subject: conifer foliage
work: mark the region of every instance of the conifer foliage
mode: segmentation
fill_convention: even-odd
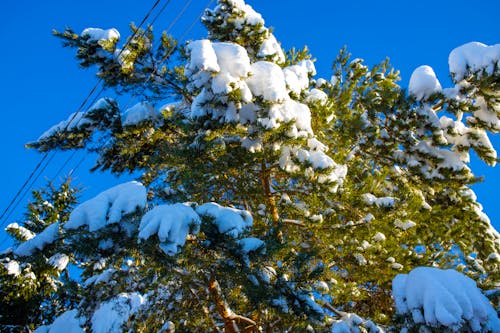
[[[219,0],[215,8],[207,11],[202,20],[208,31],[207,38],[181,44],[164,33],[157,42],[151,26],[143,31],[132,25],[132,34],[124,44],[116,29],[87,28],[80,35],[69,29],[53,33],[74,50],[81,67],[97,67],[97,75],[111,93],[130,94],[138,103],[125,109],[109,96],[49,129],[28,146],[43,152],[56,149],[86,149],[98,155],[94,170],[140,174],[139,178],[109,189],[78,205],[68,182],[35,194],[24,225],[12,224],[6,229],[16,240],[15,247],[1,254],[0,280],[2,284],[0,323],[4,329],[44,332],[305,332],[378,332],[404,329],[448,331],[500,332],[500,321],[492,305],[477,286],[489,291],[490,300],[497,303],[500,285],[500,236],[491,225],[470,187],[478,180],[468,166],[471,150],[491,166],[499,160],[487,135],[500,131],[500,47],[473,43],[456,48],[449,57],[453,87],[443,89],[430,66],[416,68],[407,91],[398,85],[398,74],[386,61],[371,68],[342,49],[336,58],[331,79],[317,78],[313,60],[307,49],[284,51],[260,15],[242,0]],[[68,266],[79,272],[77,277],[70,277]],[[30,315],[15,317],[19,308]]]

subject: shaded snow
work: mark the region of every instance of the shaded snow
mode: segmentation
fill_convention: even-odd
[[[43,133],[37,140],[38,141],[45,139],[59,132],[65,131],[69,131],[80,128],[85,125],[91,124],[91,121],[85,117],[86,112],[76,112],[78,113],[73,113],[69,116],[67,120],[59,122],[59,123],[53,126]]]
[[[500,321],[494,309],[473,280],[454,270],[445,270],[429,267],[419,267],[406,274],[401,274],[396,276],[393,281],[393,293],[397,313],[411,315],[415,323],[424,323],[430,326],[445,326],[456,333],[466,320],[474,332],[480,331],[482,327],[488,328],[493,332],[500,332]]]
[[[101,303],[98,308],[94,313],[91,319],[93,333],[119,333],[123,331],[122,326],[128,320],[130,316],[137,312],[146,302],[146,298],[139,293],[133,292],[135,293],[122,293],[108,301]]]
[[[65,312],[55,319],[51,325],[46,325],[38,327],[33,333],[85,333],[81,326],[86,321],[83,319],[78,319],[78,310],[71,310]]]
[[[53,223],[44,229],[41,233],[30,239],[20,244],[14,251],[15,254],[21,256],[29,256],[33,254],[36,249],[41,250],[48,244],[53,243],[59,236],[59,223]]]
[[[63,271],[67,266],[69,262],[69,257],[65,254],[59,253],[55,254],[49,258],[48,263],[59,271]]]
[[[131,125],[135,125],[146,120],[156,120],[160,115],[159,111],[157,110],[150,104],[145,102],[141,102],[136,104],[130,108],[124,111],[122,115],[122,125],[127,126]]]
[[[241,210],[229,207],[224,207],[216,203],[207,203],[200,206],[196,207],[196,212],[201,215],[207,216],[213,218],[213,223],[217,226],[220,233],[224,233],[236,238],[253,225],[253,219],[249,212],[245,210]]]
[[[254,251],[255,251],[264,245],[264,241],[261,240],[257,238],[249,237],[251,238],[245,238],[238,240],[238,244],[241,246],[242,250],[244,253],[248,253]]]
[[[143,209],[146,205],[147,193],[145,188],[140,182],[133,181],[127,183],[121,184],[111,188],[101,193],[95,197],[81,204],[74,209],[71,214],[68,222],[64,225],[64,229],[75,229],[87,225],[91,232],[98,230],[108,225],[119,222],[124,215],[132,213],[138,208]]]
[[[180,247],[184,246],[187,237],[190,232],[197,233],[202,220],[189,204],[177,203],[170,205],[161,205],[155,207],[144,215],[139,226],[139,240],[146,240],[156,234],[162,244],[160,246],[167,255],[174,255],[178,253]]]
[[[83,284],[86,288],[87,287],[93,284],[105,283],[109,283],[112,279],[113,275],[116,271],[117,270],[111,268],[106,270],[99,274],[97,274],[85,280]]]

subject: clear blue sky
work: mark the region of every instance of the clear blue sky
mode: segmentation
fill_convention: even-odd
[[[51,29],[63,30],[68,25],[78,33],[87,27],[116,28],[126,37],[128,23],[132,21],[139,23],[154,1],[118,0],[97,1],[93,0],[79,1],[50,0],[46,1],[25,0],[21,1],[0,1],[0,62],[3,66],[0,87],[3,126],[0,137],[4,159],[0,165],[2,192],[0,199],[0,210],[3,211],[40,159],[42,155],[24,148],[25,143],[35,139],[47,129],[76,110],[96,82],[92,71],[79,69],[71,50],[62,48],[59,40],[51,36]],[[375,64],[389,57],[392,65],[401,71],[402,85],[406,86],[413,69],[424,64],[432,66],[444,87],[449,85],[447,60],[449,52],[455,47],[471,41],[478,41],[488,44],[500,43],[500,0],[454,1],[409,1],[393,0],[389,1],[269,0],[247,0],[257,11],[262,13],[267,25],[274,27],[276,36],[284,48],[308,46],[317,61],[316,65],[320,76],[329,78],[331,64],[339,49],[346,45],[353,56],[365,59],[368,64]],[[500,201],[497,196],[500,183],[500,168],[488,168],[481,162],[473,161],[472,168],[476,175],[485,175],[485,182],[474,187],[480,201],[496,227],[500,230]],[[111,176],[87,173],[93,158],[87,158],[84,165],[77,170],[77,182],[86,188],[85,197],[92,196],[121,181]],[[171,32],[179,37],[199,14],[209,0],[193,0]],[[155,25],[157,33],[167,27],[187,2],[183,0],[172,0]],[[46,179],[52,179],[69,154],[58,154],[35,185],[35,189],[44,184]],[[206,33],[198,23],[189,34],[188,39],[202,38]],[[10,222],[20,220],[28,195],[12,215]],[[75,166],[83,155],[78,153],[62,174]],[[500,149],[500,137],[491,138],[495,146]],[[0,241],[5,239],[0,231]]]

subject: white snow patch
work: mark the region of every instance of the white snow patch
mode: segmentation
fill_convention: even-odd
[[[50,225],[44,229],[41,233],[30,239],[20,244],[14,251],[15,254],[21,256],[29,256],[33,254],[36,249],[41,250],[48,244],[52,243],[58,238],[59,234],[59,222]]]
[[[201,215],[212,217],[214,219],[213,223],[218,227],[218,231],[229,235],[235,238],[239,236],[253,224],[253,219],[250,213],[245,210],[241,210],[229,207],[223,207],[216,203],[207,203],[200,206],[196,207],[196,212]]]
[[[500,332],[500,321],[494,309],[473,280],[454,270],[443,270],[431,267],[417,267],[408,274],[400,274],[395,277],[392,283],[396,309],[397,313],[401,315],[411,315],[416,324],[422,323],[435,327],[444,326],[454,331],[458,331],[464,322],[468,323],[474,332],[480,332],[482,327],[495,332]]]
[[[264,245],[264,241],[261,240],[257,238],[249,237],[250,238],[245,238],[238,240],[238,244],[241,246],[242,250],[244,253],[248,253],[254,251],[255,251],[260,248]]]
[[[85,37],[83,36],[87,36],[91,37],[87,40],[90,41],[107,41],[114,40],[116,41],[120,39],[120,34],[117,29],[113,28],[109,29],[91,28],[86,28],[81,32],[80,36]]]
[[[153,106],[145,102],[141,102],[136,104],[130,108],[124,111],[122,115],[122,125],[126,126],[135,125],[146,120],[156,120],[160,115],[159,111],[154,108]]]
[[[35,237],[35,233],[34,233],[28,229],[15,223],[11,223],[4,229],[7,230],[11,229],[16,230],[16,232],[20,234],[21,237],[25,240],[29,240]]]
[[[250,59],[249,58],[246,49],[241,46],[237,44],[233,43],[219,42],[221,43],[212,43],[212,46],[215,53],[220,72],[225,72],[236,78],[243,77],[247,77],[249,72],[251,71]]]
[[[206,39],[194,41],[188,44],[186,48],[189,54],[189,61],[185,69],[185,74],[189,76],[196,73],[198,70],[213,72],[217,72],[221,70],[217,62],[217,57],[215,52],[210,41]]]
[[[122,293],[106,302],[101,303],[98,308],[94,313],[91,320],[92,326],[92,332],[97,333],[118,333],[123,331],[122,326],[129,318],[132,315],[138,311],[146,302],[146,298],[138,293],[134,292],[135,293]]]
[[[160,246],[167,255],[174,255],[178,253],[180,248],[185,244],[186,238],[190,232],[197,233],[202,220],[189,204],[179,203],[170,205],[161,205],[155,207],[143,216],[139,228],[139,241],[146,240],[153,235],[156,234],[162,244]]]
[[[451,51],[448,59],[450,72],[453,73],[455,81],[460,81],[465,78],[465,77],[468,72],[477,73],[481,76],[480,70],[485,70],[487,74],[492,74],[496,64],[498,64],[500,57],[500,44],[497,44],[489,46],[479,42],[471,42],[458,47]]]
[[[84,324],[85,320],[84,318],[78,318],[78,310],[74,309],[65,312],[55,319],[51,325],[46,325],[38,327],[34,332],[35,333],[85,333],[81,326]]]
[[[106,284],[110,282],[113,276],[116,271],[115,269],[110,268],[106,270],[99,274],[97,274],[85,280],[83,284],[86,288],[87,287],[91,285],[95,285],[100,283],[104,283]]]
[[[77,112],[70,115],[67,120],[59,122],[59,123],[53,126],[42,134],[37,141],[39,141],[50,137],[59,132],[68,131],[81,128],[83,126],[91,123],[90,119],[85,118],[85,112]]]
[[[18,276],[21,272],[20,266],[18,262],[14,260],[10,260],[10,261],[5,264],[4,263],[4,267],[7,271],[7,274],[10,275]]]
[[[323,91],[319,89],[316,88],[312,88],[308,93],[306,99],[305,97],[305,102],[310,103],[318,103],[321,105],[325,105],[325,104],[328,100],[328,95]]]
[[[254,95],[263,97],[264,100],[272,102],[284,101],[288,96],[286,88],[285,78],[282,69],[277,65],[271,62],[263,61],[258,61],[251,65],[251,75],[247,80],[247,84]]]
[[[386,207],[390,208],[394,207],[395,203],[395,198],[391,197],[379,197],[379,198],[370,193],[366,193],[361,195],[362,199],[366,204],[371,205],[375,205],[378,207]]]
[[[49,258],[48,263],[59,271],[63,271],[67,266],[69,262],[69,257],[65,254],[59,253],[55,254]]]
[[[381,242],[385,240],[386,240],[386,236],[382,233],[381,232],[377,232],[372,238],[375,242]]]
[[[416,223],[414,222],[415,221],[407,220],[404,222],[398,219],[396,219],[394,223],[394,225],[398,228],[403,230],[407,230],[416,226]]]
[[[76,229],[82,226],[88,225],[90,232],[96,231],[108,225],[119,222],[124,215],[132,213],[138,208],[143,209],[146,205],[147,195],[146,188],[140,183],[136,181],[131,181],[111,188],[101,193],[95,197],[81,204],[73,210],[68,221],[64,226],[65,229]]]
[[[269,37],[263,41],[258,52],[257,56],[262,58],[266,58],[271,57],[275,61],[282,64],[285,60],[285,56],[283,51],[280,45],[277,41],[275,37],[272,33],[269,33]]]
[[[433,70],[430,66],[424,65],[415,69],[411,76],[409,84],[409,93],[417,98],[417,100],[421,100],[429,97],[433,93],[441,91],[441,85],[438,80]]]

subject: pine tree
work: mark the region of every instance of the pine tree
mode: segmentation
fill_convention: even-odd
[[[79,303],[55,309],[56,324],[65,320],[95,331],[260,332],[363,329],[371,332],[418,324],[418,318],[396,316],[391,295],[394,276],[420,266],[454,268],[473,278],[482,288],[497,289],[499,280],[500,240],[469,187],[478,181],[468,166],[470,150],[492,166],[499,160],[486,134],[500,131],[499,83],[498,58],[486,64],[451,67],[455,87],[443,90],[429,66],[415,70],[407,92],[398,85],[398,74],[386,61],[369,69],[360,59],[353,59],[342,49],[334,63],[332,80],[315,79],[314,62],[307,49],[284,51],[260,15],[241,0],[219,0],[214,10],[207,10],[203,19],[209,37],[179,46],[173,37],[163,34],[156,46],[152,27],[142,30],[132,25],[132,35],[120,49],[117,30],[85,29],[80,35],[69,29],[54,34],[75,50],[81,67],[98,67],[97,75],[109,90],[133,95],[140,102],[124,111],[114,99],[103,98],[85,112],[74,114],[28,145],[41,151],[57,149],[86,149],[99,154],[94,169],[109,170],[116,174],[140,173],[139,179],[110,189],[76,207],[68,217],[31,218],[26,228],[42,234],[46,224],[58,221],[56,242],[40,243],[40,237],[21,239],[39,256],[62,252],[83,270],[77,296]],[[475,44],[456,49],[453,56],[462,60],[464,48],[479,47]],[[47,322],[34,316],[30,323],[37,326]],[[13,254],[24,258],[21,243]],[[483,330],[491,329],[484,320],[477,324]],[[477,323],[470,318],[464,319],[471,328]],[[372,319],[378,326],[351,313]],[[14,234],[22,238],[20,226]]]
[[[72,256],[70,251],[60,252],[62,245],[61,241],[49,238],[56,233],[59,223],[64,223],[68,219],[71,209],[76,202],[76,190],[70,187],[68,179],[58,189],[51,183],[45,189],[32,191],[33,201],[28,204],[25,220],[22,224],[12,223],[7,226],[6,230],[14,239],[14,249],[9,249],[0,254],[0,260],[6,270],[0,270],[0,282],[2,286],[0,300],[0,328],[2,332],[28,332],[41,324],[48,324],[52,322],[54,317],[76,305],[78,300],[78,285],[70,278],[67,266]],[[30,240],[41,234],[45,235],[45,240],[52,243],[40,251]]]

